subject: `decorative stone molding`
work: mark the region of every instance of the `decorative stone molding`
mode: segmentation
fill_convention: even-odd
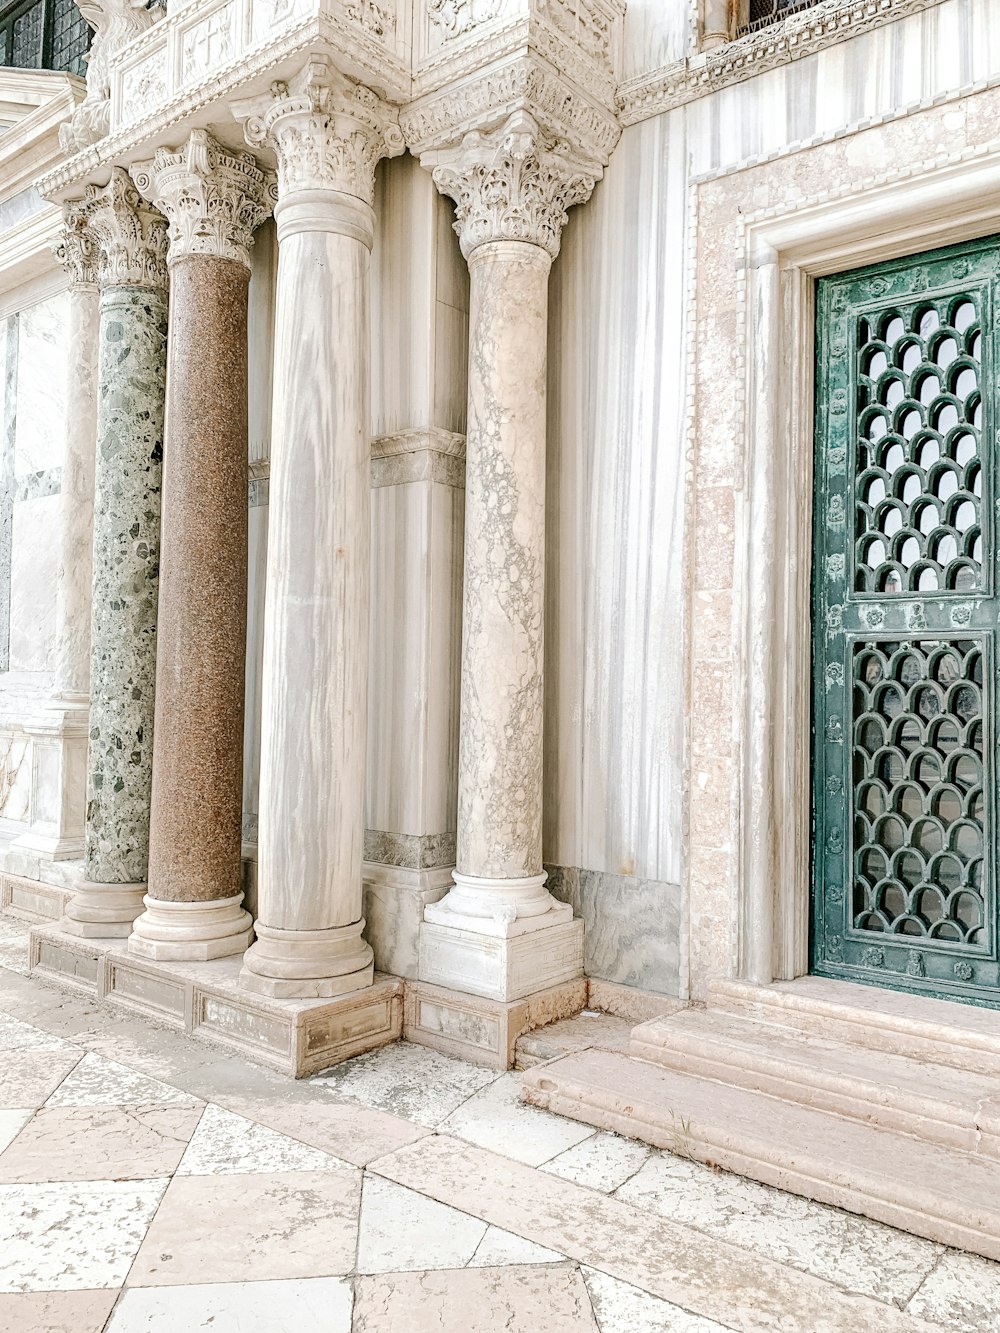
[[[96,32],[89,55],[86,78],[87,92],[85,100],[77,107],[68,123],[60,127],[59,136],[60,146],[67,152],[76,151],[105,137],[110,130],[112,73],[123,48],[155,22],[159,12],[146,8],[146,0],[77,0],[77,5],[87,22]]]
[[[143,200],[128,174],[121,167],[113,167],[109,184],[103,187],[89,185],[78,211],[100,246],[99,274],[101,287],[137,286],[159,290],[167,289],[167,224],[162,215]]]
[[[456,201],[456,232],[466,259],[480,245],[496,240],[523,241],[542,248],[555,259],[569,208],[588,199],[603,170],[599,162],[583,162],[543,135],[533,117],[525,111],[518,111],[493,133],[469,132],[457,148],[424,154],[421,163],[431,169],[436,188]]]
[[[98,279],[99,247],[95,237],[88,228],[86,219],[79,204],[70,204],[63,207],[62,235],[53,247],[53,255],[67,273],[72,287],[95,285]]]
[[[373,439],[371,445],[371,484],[373,489],[429,480],[458,489],[465,488],[466,436],[434,427],[412,429]]]
[[[817,6],[794,13],[775,23],[687,59],[676,62],[622,84],[617,99],[622,126],[637,123],[714,92],[885,25],[941,4],[943,0],[822,0]]]
[[[315,56],[289,83],[273,82],[269,95],[234,107],[234,114],[244,121],[245,136],[251,147],[273,146],[278,160],[279,197],[306,190],[335,190],[373,204],[375,166],[382,157],[400,155],[406,146],[398,124],[398,113],[370,89],[347,78],[329,60]]]
[[[274,175],[263,172],[250,152],[229,153],[205,130],[194,130],[181,150],[158,149],[152,160],[133,166],[131,174],[139,193],[161,210],[168,218],[169,262],[193,254],[234,260],[249,269],[255,230],[271,212],[277,195]]]
[[[396,15],[389,9],[380,5],[374,0],[348,0],[345,7],[348,16],[376,38],[382,38],[395,31],[396,23]]]
[[[458,37],[479,26],[496,18],[502,6],[502,0],[427,0],[427,12],[429,20],[441,29],[445,39]]]

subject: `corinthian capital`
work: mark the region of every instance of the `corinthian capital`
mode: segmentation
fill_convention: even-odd
[[[97,284],[98,276],[99,247],[95,237],[88,227],[82,204],[78,202],[64,205],[61,235],[53,247],[53,254],[68,274],[72,287]]]
[[[456,230],[466,259],[479,246],[495,240],[519,240],[542,247],[553,259],[557,254],[569,207],[588,199],[603,167],[595,161],[586,162],[571,155],[564,146],[546,138],[529,112],[517,111],[499,128],[491,133],[469,132],[457,147],[423,153],[420,162],[431,170],[437,188],[456,202]]]
[[[166,220],[142,199],[129,176],[122,168],[114,167],[108,184],[104,187],[88,186],[84,200],[78,207],[80,215],[97,241],[99,248],[99,279],[102,287],[135,286],[161,290],[167,287],[166,255],[167,254]]]
[[[169,263],[186,256],[199,255],[230,259],[250,269],[254,231],[272,210],[275,195],[274,176],[261,170],[251,153],[226,151],[206,130],[194,130],[181,150],[158,149],[152,159],[132,167],[131,175],[140,194],[156,206],[168,219]]]
[[[288,83],[275,82],[266,96],[233,107],[235,116],[244,121],[245,136],[250,147],[272,146],[277,156],[279,199],[302,190],[335,190],[372,204],[375,166],[382,157],[402,154],[405,145],[398,123],[398,113],[371,90],[345,77],[326,59],[314,58]]]

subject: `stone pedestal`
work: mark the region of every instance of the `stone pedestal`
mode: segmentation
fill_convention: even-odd
[[[127,935],[141,907],[147,869],[152,751],[161,476],[167,319],[166,280],[166,229],[162,217],[143,203],[126,174],[116,167],[106,188],[90,187],[78,211],[99,246],[100,332],[90,657],[90,705],[84,883],[67,908],[67,929],[83,935]]]
[[[506,1002],[583,975],[582,925],[546,891],[542,857],[543,670],[547,283],[569,205],[587,198],[601,168],[575,161],[547,141],[530,114],[519,112],[492,134],[470,133],[457,148],[423,154],[438,187],[457,201],[456,227],[471,274],[461,706],[457,854],[454,887],[445,899],[426,908],[420,943],[419,979]]]
[[[373,984],[372,950],[362,937],[362,874],[370,581],[369,498],[370,384],[369,268],[373,231],[374,167],[379,158],[404,147],[394,116],[376,97],[316,58],[293,80],[254,104],[236,108],[252,145],[271,144],[278,158],[279,200],[274,210],[279,248],[262,701],[261,783],[259,804],[257,941],[246,955],[241,983],[250,990],[276,997],[338,995]]]
[[[64,213],[63,232],[54,252],[69,275],[68,311],[67,406],[60,500],[60,552],[56,597],[56,666],[51,707],[25,724],[32,748],[30,829],[11,844],[11,848],[59,861],[83,856],[87,784],[86,760],[90,682],[90,638],[94,486],[97,415],[99,323],[98,247],[77,207],[69,206]]]
[[[154,742],[148,884],[144,913],[136,920],[129,947],[134,954],[155,959],[204,960],[244,951],[251,940],[251,919],[241,906],[242,753],[247,592],[247,299],[253,230],[270,210],[269,182],[250,154],[225,152],[205,131],[193,131],[181,152],[159,150],[152,161],[132,168],[137,188],[163,211],[169,223],[170,317]]]

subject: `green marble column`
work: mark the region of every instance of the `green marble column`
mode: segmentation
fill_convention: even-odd
[[[66,929],[87,936],[128,936],[133,919],[142,911],[148,856],[153,727],[167,329],[166,223],[160,214],[141,199],[126,173],[116,168],[106,188],[90,187],[80,209],[100,247],[100,333],[91,638],[91,692],[84,880],[67,909]]]

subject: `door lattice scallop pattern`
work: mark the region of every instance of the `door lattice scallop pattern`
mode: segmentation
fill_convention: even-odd
[[[997,734],[999,599],[996,567],[998,418],[1000,236],[822,279],[817,283],[817,347],[813,602],[813,859],[812,970],[822,974],[1000,1007],[1000,927],[998,923]]]
[[[983,864],[985,806],[983,788],[982,649],[974,642],[922,641],[909,643],[879,642],[855,645],[853,791],[855,828],[854,925],[859,930],[896,933],[925,939],[979,945],[984,935]]]
[[[974,301],[961,298],[922,306],[906,321],[893,311],[861,321],[858,390],[858,482],[856,506],[856,589],[881,593],[932,592],[941,589],[969,590],[979,586],[982,554],[980,521],[981,467],[979,448],[982,408],[979,380],[982,334]]]

